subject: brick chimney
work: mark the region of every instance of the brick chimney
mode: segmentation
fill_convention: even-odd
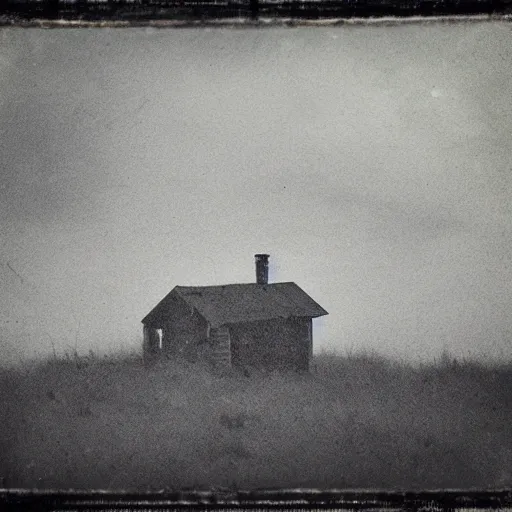
[[[268,284],[268,264],[269,254],[255,254],[256,270],[256,280],[257,284],[261,284],[263,285]]]

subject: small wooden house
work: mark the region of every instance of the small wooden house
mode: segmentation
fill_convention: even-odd
[[[177,286],[142,320],[144,333],[143,349],[145,357],[164,355],[171,357],[180,355],[190,360],[203,359],[222,366],[255,367],[270,369],[293,369],[307,371],[311,360],[313,337],[311,319],[329,314],[293,282],[268,284],[268,255],[258,254],[256,258],[256,283],[213,286]]]

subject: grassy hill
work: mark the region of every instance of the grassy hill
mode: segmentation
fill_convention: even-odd
[[[497,487],[512,486],[512,364],[489,366],[447,360],[429,365],[415,366],[366,355],[317,355],[311,375],[264,373],[216,375],[197,364],[167,361],[148,366],[138,357],[91,357],[63,358],[0,371],[0,422],[0,476],[3,487],[145,489],[224,486],[241,488],[268,487],[409,488]]]

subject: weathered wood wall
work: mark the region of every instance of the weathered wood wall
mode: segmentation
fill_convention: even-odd
[[[207,322],[200,316],[196,310],[190,308],[178,295],[171,298],[164,316],[152,319],[151,325],[144,325],[144,332],[143,351],[146,356],[162,355],[175,356],[182,356],[190,360],[197,360],[199,352],[204,352],[204,346],[207,340]],[[157,329],[162,329],[162,348],[159,347],[160,341]]]
[[[278,319],[259,322],[249,322],[230,325],[232,358],[233,365],[261,367],[271,369],[295,369],[303,371],[309,371],[309,363],[312,351],[311,318],[293,318],[287,319]]]
[[[168,311],[168,315],[162,325],[162,351],[168,355],[181,355],[190,360],[196,360],[198,356],[199,346],[207,341],[207,322],[196,312],[198,311],[191,309],[181,298],[177,297],[173,299],[172,304]]]

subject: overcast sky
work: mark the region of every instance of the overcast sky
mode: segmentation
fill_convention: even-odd
[[[11,359],[67,350],[129,350],[140,346],[142,317],[175,285],[208,285],[255,281],[254,253],[268,252],[273,281],[295,281],[331,314],[315,324],[315,349],[375,350],[398,357],[434,357],[444,349],[459,355],[512,356],[511,219],[512,92],[511,25],[509,23],[440,24],[375,27],[156,30],[144,29],[0,30],[0,235],[0,356]]]

